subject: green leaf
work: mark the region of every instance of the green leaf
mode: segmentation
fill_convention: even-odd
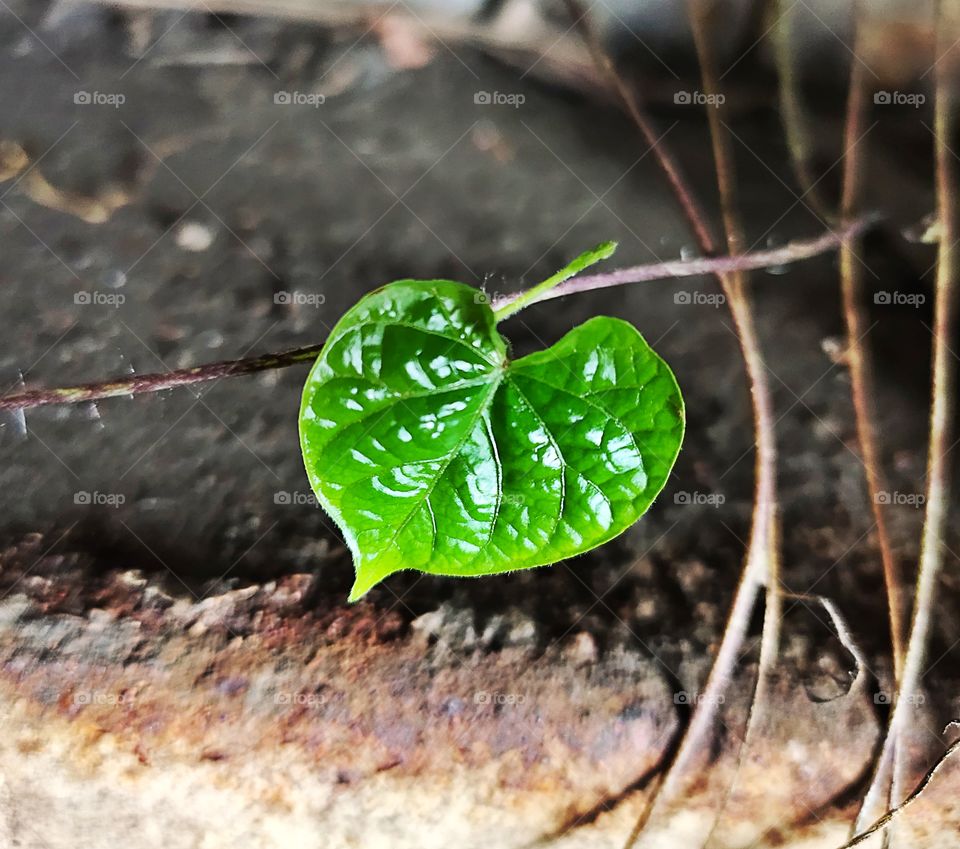
[[[665,484],[681,444],[684,430],[684,403],[672,372],[629,323],[605,316],[589,320],[548,349],[511,361],[507,342],[497,331],[495,315],[479,291],[458,282],[401,280],[363,297],[337,324],[306,381],[300,415],[300,437],[307,473],[319,501],[339,526],[354,557],[357,575],[350,597],[354,601],[387,576],[404,568],[451,576],[479,576],[549,564],[585,552],[619,535],[642,515]]]

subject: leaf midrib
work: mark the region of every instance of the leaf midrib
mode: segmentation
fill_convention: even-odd
[[[464,445],[485,413],[490,409],[493,397],[504,380],[505,369],[497,368],[493,373],[493,378],[490,382],[490,388],[471,420],[469,426],[465,428],[462,436],[451,450],[440,468],[422,497],[419,497],[398,526],[388,542],[381,548],[381,552],[394,545],[397,539],[417,511],[424,503],[428,502],[435,488],[453,461],[460,453]],[[434,532],[431,543],[431,554],[435,550],[436,538],[436,525],[434,522]]]

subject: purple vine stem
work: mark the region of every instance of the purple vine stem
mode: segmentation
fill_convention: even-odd
[[[64,387],[28,390],[0,397],[0,411],[10,411],[51,405],[84,403],[117,397],[151,393],[228,377],[244,375],[311,362],[318,356],[323,347],[322,343],[276,353],[217,362],[160,373],[127,376]],[[546,292],[540,300],[548,300],[577,293],[635,283],[779,266],[803,260],[837,249],[846,241],[858,237],[877,220],[877,216],[864,216],[813,239],[794,241],[778,248],[744,254],[662,262],[573,278]],[[499,309],[520,297],[519,293],[497,299],[491,306]]]

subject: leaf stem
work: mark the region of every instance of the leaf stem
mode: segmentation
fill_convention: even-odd
[[[544,281],[525,291],[509,301],[494,309],[495,318],[498,323],[510,317],[531,304],[544,299],[549,292],[562,283],[589,267],[611,256],[617,248],[617,242],[609,241],[600,244],[594,248],[583,253],[562,269]]]

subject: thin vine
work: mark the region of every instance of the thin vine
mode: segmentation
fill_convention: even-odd
[[[0,411],[10,411],[62,404],[77,404],[163,391],[229,377],[241,376],[313,362],[323,348],[323,342],[280,352],[205,364],[166,372],[124,376],[65,387],[29,390],[0,396]],[[630,284],[719,273],[740,269],[761,269],[805,260],[839,249],[845,240],[855,238],[875,224],[877,216],[865,215],[849,223],[846,227],[806,240],[798,240],[772,250],[758,251],[735,256],[723,256],[659,262],[574,278],[539,293],[534,302],[545,301],[573,294]],[[520,293],[495,299],[491,305],[496,310],[502,310],[520,298]]]

